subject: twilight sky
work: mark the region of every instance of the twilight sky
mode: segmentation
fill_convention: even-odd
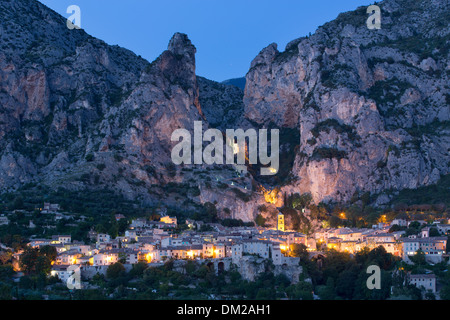
[[[197,74],[212,80],[221,81],[245,76],[253,59],[261,50],[272,42],[277,42],[279,51],[283,51],[287,43],[295,39],[315,32],[318,27],[335,18],[342,12],[353,10],[360,6],[373,4],[373,0],[347,0],[343,1],[329,0],[180,0],[93,0],[39,0],[44,4],[65,17],[71,16],[66,12],[69,5],[78,5],[81,10],[81,27],[88,33],[112,45],[118,45],[132,51],[151,62],[155,59],[167,48],[169,40],[175,32],[182,32],[187,34],[197,49]]]

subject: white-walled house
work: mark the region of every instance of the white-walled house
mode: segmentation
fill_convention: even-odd
[[[102,251],[99,253],[94,255],[93,260],[93,266],[97,266],[110,265],[115,263],[118,262],[119,258],[118,253],[113,253],[106,251]]]
[[[436,276],[433,274],[418,274],[414,275],[410,274],[408,276],[408,283],[413,285],[419,288],[419,289],[422,288],[426,290],[426,291],[430,291],[434,293],[436,292]]]
[[[60,243],[65,244],[71,243],[71,235],[55,235],[53,236],[52,237],[52,241]]]
[[[111,240],[111,239],[110,235],[101,233],[100,233],[98,234],[97,235],[97,243],[99,243],[110,242]]]
[[[63,283],[63,284],[67,284],[67,280],[68,280],[70,276],[74,275],[76,273],[80,273],[80,266],[76,266],[72,265],[73,266],[67,265],[53,265],[50,274],[51,276],[55,276],[59,278]],[[73,285],[77,284],[75,283],[76,279],[74,277],[72,284]],[[71,268],[70,269],[70,270],[67,269]]]
[[[445,235],[446,234],[450,231],[450,224],[437,224],[436,227],[440,233]]]
[[[397,225],[401,227],[407,227],[408,225],[408,221],[406,219],[402,219],[398,218],[399,219],[395,219],[391,222],[390,226]]]
[[[8,225],[9,223],[9,221],[8,217],[3,214],[1,214],[0,217],[0,226],[3,225]]]
[[[414,256],[419,249],[425,253],[425,257],[428,262],[434,263],[438,263],[443,261],[443,257],[446,252],[447,238],[445,237],[430,237],[426,238],[405,238],[400,240],[402,245],[402,258],[405,262],[410,263],[409,256]]]
[[[58,254],[56,258],[56,264],[59,265],[73,265],[77,264],[77,259],[83,255],[77,251],[78,250],[73,249],[72,250],[64,251]]]
[[[160,221],[166,224],[175,225],[176,228],[177,224],[177,219],[178,218],[174,217],[165,216],[160,218]]]

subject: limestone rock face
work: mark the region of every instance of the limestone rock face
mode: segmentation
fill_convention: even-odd
[[[299,263],[279,265],[273,265],[269,260],[261,258],[257,256],[243,256],[239,261],[236,267],[238,271],[245,280],[251,281],[255,281],[260,274],[267,272],[272,272],[276,275],[284,275],[294,284],[298,283],[299,279],[303,272],[303,268],[299,264]]]
[[[363,8],[342,14],[335,20],[320,27],[314,35],[292,41],[283,52],[279,53],[275,44],[268,45],[254,60],[248,73],[244,100],[246,117],[261,125],[275,124],[279,127],[299,128],[300,136],[299,146],[292,172],[295,181],[282,189],[286,192],[311,193],[316,202],[333,200],[346,201],[356,192],[360,193],[367,192],[377,194],[389,189],[415,188],[436,183],[442,175],[448,174],[450,165],[449,140],[450,126],[448,74],[449,54],[448,50],[449,36],[448,21],[445,21],[445,1],[423,1],[419,3],[403,0],[388,0],[380,3],[382,14],[382,29],[374,31],[367,28],[365,22],[368,16]]]
[[[382,194],[386,190],[412,188],[436,183],[442,175],[448,174],[450,161],[449,52],[448,1],[388,0],[381,2],[382,26],[381,30],[367,30],[365,8],[342,14],[335,20],[319,28],[314,35],[293,40],[282,53],[276,44],[270,44],[255,58],[247,75],[245,90],[196,76],[195,47],[185,34],[177,33],[170,39],[167,50],[151,63],[127,50],[92,37],[82,30],[67,28],[65,19],[35,0],[2,0],[0,4],[0,192],[13,191],[26,184],[75,189],[111,189],[143,204],[163,204],[197,212],[204,203],[214,204],[219,216],[253,221],[263,203],[272,208],[267,212],[276,212],[275,204],[269,206],[260,187],[267,184],[280,188],[280,200],[284,193],[311,193],[315,201],[346,201],[356,193]],[[174,166],[171,160],[173,130],[184,128],[192,132],[194,121],[203,121],[204,129],[213,127],[218,129],[279,128],[283,132],[281,178],[261,180],[251,167],[245,175],[225,165]],[[388,196],[381,195],[377,204],[388,203]]]
[[[130,197],[150,200],[156,196],[148,193],[149,186],[179,180],[175,174],[167,175],[167,168],[171,162],[170,151],[172,147],[171,136],[173,131],[179,128],[191,129],[195,120],[203,120],[195,69],[195,48],[186,35],[177,32],[171,39],[167,49],[152,64],[123,48],[109,45],[88,35],[82,30],[69,30],[66,26],[66,20],[37,1],[32,0],[2,1],[0,5],[1,44],[0,57],[0,191],[11,191],[27,183],[39,183],[55,188],[62,186],[66,188],[112,188]],[[100,176],[95,183],[85,175]]]
[[[196,75],[196,48],[185,34],[177,33],[170,39],[167,49],[154,61],[150,63],[131,52],[117,46],[110,46],[80,30],[67,28],[65,19],[35,0],[5,1],[0,4],[0,192],[13,191],[24,185],[42,185],[55,189],[61,187],[74,190],[110,189],[144,205],[164,204],[198,212],[206,202],[223,204],[217,206],[218,214],[224,216],[235,215],[249,221],[253,219],[252,202],[236,201],[236,193],[224,191],[219,198],[214,192],[196,190],[215,190],[218,183],[228,183],[232,179],[242,180],[242,189],[251,197],[251,180],[249,176],[240,178],[230,166],[217,167],[202,165],[194,166],[175,166],[171,159],[171,150],[175,143],[171,141],[172,132],[183,127],[193,133],[193,121],[203,121],[206,130],[209,126],[231,128],[243,112],[243,93],[241,89],[201,78]],[[200,101],[205,105],[205,114]]]

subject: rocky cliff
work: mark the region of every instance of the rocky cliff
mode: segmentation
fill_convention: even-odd
[[[369,192],[376,195],[384,191],[418,187],[436,183],[441,176],[449,173],[450,160],[449,93],[449,1],[425,1],[387,0],[379,4],[382,14],[382,27],[378,30],[369,30],[366,25],[368,15],[365,7],[341,15],[335,20],[322,26],[310,37],[300,38],[289,43],[284,52],[279,52],[276,44],[269,45],[255,58],[247,75],[244,101],[246,117],[259,124],[275,123],[280,127],[298,128],[300,135],[299,147],[292,170],[294,181],[282,189],[287,192],[311,193],[316,201],[347,201],[356,193]],[[380,196],[378,203],[387,201],[388,197]]]
[[[176,33],[169,42],[168,47],[152,64],[125,49],[107,44],[86,34],[83,30],[69,30],[63,17],[34,0],[7,1],[1,0],[0,5],[1,48],[0,54],[0,184],[3,193],[25,186],[45,185],[55,188],[62,187],[77,190],[93,188],[112,189],[126,196],[150,204],[161,203],[177,206],[200,204],[200,190],[214,189],[216,184],[235,178],[242,180],[242,189],[249,184],[248,177],[239,178],[233,170],[227,167],[198,166],[194,168],[177,167],[171,162],[172,132],[179,128],[192,129],[195,120],[203,120],[206,125],[224,124],[222,117],[237,118],[243,114],[242,91],[234,87],[222,85],[195,75],[195,57],[196,49],[185,34]],[[223,199],[236,197],[232,191],[226,190],[220,193]],[[209,192],[201,197],[207,203]],[[204,113],[200,101],[204,104]]]
[[[315,34],[292,41],[282,53],[274,43],[262,50],[252,63],[245,82],[245,90],[199,77],[195,73],[195,47],[185,34],[176,33],[170,41],[167,50],[151,63],[123,48],[108,45],[80,30],[67,28],[65,19],[35,0],[0,0],[0,192],[43,184],[53,188],[63,187],[78,190],[89,188],[111,189],[146,204],[162,204],[186,209],[206,202],[215,203],[220,217],[230,217],[252,221],[263,203],[273,207],[282,205],[282,193],[311,193],[315,201],[347,201],[353,194],[368,192],[379,195],[377,204],[389,201],[385,191],[435,184],[441,176],[449,173],[450,158],[449,117],[449,1],[387,0],[379,4],[382,11],[382,29],[369,31],[366,26],[366,7],[342,14],[335,20],[319,28]],[[268,127],[281,129],[281,172],[272,179],[260,177],[249,167],[249,174],[239,174],[230,166],[175,166],[171,161],[171,132],[181,127],[191,131],[195,120],[203,120],[205,127],[230,128]],[[282,189],[274,199],[268,199],[269,190],[275,187]]]

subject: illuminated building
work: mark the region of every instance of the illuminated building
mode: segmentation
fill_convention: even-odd
[[[281,213],[279,213],[277,219],[277,230],[280,231],[284,232],[285,230],[285,224],[284,215]]]

